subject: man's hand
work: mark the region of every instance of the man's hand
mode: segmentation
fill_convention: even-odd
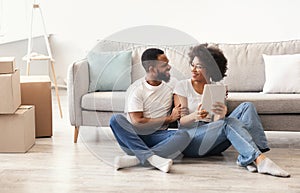
[[[170,116],[169,117],[169,122],[173,122],[179,119],[180,119],[182,110],[181,105],[180,103],[179,105],[178,105],[172,109],[172,112]]]
[[[165,125],[166,125],[179,119],[180,119],[182,110],[181,104],[178,105],[172,109],[172,111],[171,115],[165,117],[153,118],[145,118],[143,112],[130,112],[129,115],[131,119],[133,125],[138,128],[153,130],[154,129],[156,130],[161,128],[165,128],[164,124]]]

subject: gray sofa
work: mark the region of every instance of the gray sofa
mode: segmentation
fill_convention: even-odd
[[[229,112],[241,103],[245,101],[253,102],[256,107],[263,124],[265,130],[292,131],[300,131],[300,93],[287,93],[281,94],[275,93],[267,94],[262,92],[265,81],[265,67],[262,54],[276,55],[300,53],[300,40],[292,40],[290,41],[255,43],[231,44],[224,44],[214,43],[214,45],[222,49],[228,60],[228,67],[227,76],[223,82],[228,85],[229,92],[228,101],[228,106]],[[87,59],[83,59],[72,64],[68,70],[68,89],[69,111],[71,125],[75,127],[74,142],[76,143],[80,126],[109,126],[109,119],[113,113],[123,113],[125,104],[125,91],[110,91],[88,92],[90,82],[89,75],[89,65]],[[127,43],[105,40],[98,43],[93,50],[98,52],[132,50],[132,58],[131,81],[133,82],[139,78],[143,77],[145,73],[140,63],[140,58],[141,54],[146,48],[153,47],[157,47],[163,49],[170,60],[172,68],[171,75],[179,80],[190,77],[190,70],[188,67],[188,55],[189,50],[192,45],[176,46],[141,45],[139,44]]]

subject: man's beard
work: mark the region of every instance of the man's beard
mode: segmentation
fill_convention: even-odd
[[[158,74],[157,78],[160,80],[162,80],[166,82],[169,82],[170,78],[170,76],[168,76],[164,73],[158,72]]]

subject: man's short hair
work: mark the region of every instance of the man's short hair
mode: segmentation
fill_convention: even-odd
[[[164,54],[164,51],[157,48],[150,48],[146,50],[143,53],[141,58],[142,64],[146,72],[149,72],[149,67],[151,66],[155,66],[157,64],[158,56]]]

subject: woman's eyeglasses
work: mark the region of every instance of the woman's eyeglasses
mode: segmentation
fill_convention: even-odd
[[[201,70],[207,68],[205,66],[198,64],[190,63],[191,70],[192,69],[196,68],[196,70]]]

